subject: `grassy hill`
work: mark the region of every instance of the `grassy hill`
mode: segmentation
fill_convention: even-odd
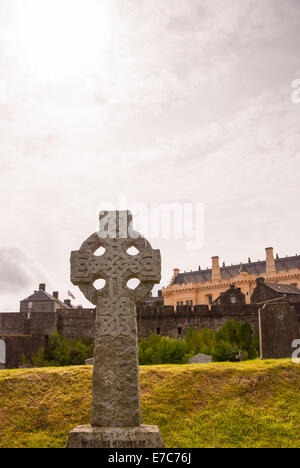
[[[140,367],[143,419],[144,424],[156,424],[160,427],[167,447],[300,447],[300,365],[292,364],[290,360],[278,361],[254,361],[238,364],[222,363],[199,365]],[[0,371],[0,447],[64,447],[68,431],[77,425],[89,423],[91,396],[91,381],[92,367],[77,367]]]

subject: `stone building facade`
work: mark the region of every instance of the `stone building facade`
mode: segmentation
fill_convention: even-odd
[[[57,330],[63,337],[75,339],[79,338],[88,339],[94,339],[96,313],[95,309],[74,308],[70,301],[58,303],[56,296],[50,295],[42,288],[24,301],[21,301],[20,312],[16,313],[0,313],[0,369],[18,367],[21,363],[22,354],[28,360],[45,345],[49,337]],[[258,312],[261,305],[256,303],[246,304],[245,298],[239,289],[230,287],[219,299],[215,304],[194,306],[186,305],[176,307],[163,305],[160,294],[158,299],[151,298],[140,305],[137,309],[138,335],[139,339],[148,338],[153,334],[179,339],[185,336],[189,328],[201,330],[206,327],[218,331],[229,319],[250,323],[254,333],[259,330]],[[258,282],[254,298],[263,299],[259,292],[262,283]],[[295,304],[297,318],[300,324],[300,308]],[[300,290],[296,293],[295,288],[291,296],[300,298]],[[33,302],[40,303],[42,310],[38,310],[40,307]],[[233,303],[231,297],[237,298]]]
[[[289,304],[297,307],[300,306],[300,289],[294,286],[278,283],[272,283],[266,282],[264,278],[257,278],[257,285],[252,295],[251,300],[252,303],[262,303],[278,301],[283,301]]]
[[[279,258],[277,255],[274,259],[273,248],[266,248],[266,258],[264,261],[252,262],[249,258],[249,262],[245,264],[225,266],[220,267],[219,257],[212,257],[212,269],[187,272],[181,273],[179,269],[174,269],[174,273],[169,286],[162,290],[165,305],[176,307],[178,305],[198,305],[203,304],[210,305],[234,284],[245,296],[247,304],[250,304],[252,295],[256,286],[256,282],[257,278],[262,277],[269,283],[278,283],[300,287],[300,256]]]
[[[242,304],[246,304],[246,295],[241,292],[241,288],[237,288],[236,289],[234,285],[231,285],[229,289],[220,295],[212,304],[213,305],[239,304],[242,305]]]
[[[226,304],[228,305],[215,305],[210,308],[206,305],[200,306],[179,306],[175,309],[171,306],[149,307],[142,306],[137,309],[138,321],[139,339],[148,338],[154,333],[163,336],[168,336],[172,338],[184,338],[189,328],[201,330],[204,328],[209,328],[215,331],[219,330],[227,321],[231,319],[242,322],[249,322],[254,332],[258,330],[258,306],[254,304],[252,305]]]

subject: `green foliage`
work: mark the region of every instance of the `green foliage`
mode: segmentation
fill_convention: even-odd
[[[216,362],[234,362],[238,361],[237,356],[239,352],[239,348],[237,345],[233,345],[227,342],[221,342],[216,345],[213,355],[215,363]]]
[[[142,340],[139,344],[139,362],[141,366],[147,364],[151,365],[156,364],[180,364],[187,363],[187,359],[188,349],[186,342],[184,340],[180,341],[166,337],[161,337],[154,334],[147,340]]]
[[[253,335],[249,323],[240,323],[230,319],[217,333],[207,327],[200,331],[190,328],[183,340],[172,339],[167,337],[163,337],[153,334],[149,340],[141,340],[139,344],[139,365],[177,364],[183,364],[188,363],[189,358],[199,353],[212,355],[215,362],[236,361],[239,350],[242,350],[245,355],[248,359],[254,359],[258,357],[259,353],[259,341],[258,334]],[[80,365],[84,364],[86,359],[93,357],[93,344],[92,340],[73,340],[62,337],[57,331],[50,337],[46,346],[35,356],[33,356],[33,363],[35,367],[50,367]]]
[[[193,356],[200,353],[213,356],[215,362],[222,362],[226,361],[237,362],[239,350],[249,359],[256,359],[259,355],[259,340],[258,333],[253,334],[249,323],[241,323],[230,319],[218,332],[205,328],[200,331],[190,328],[187,333],[184,340],[179,340],[153,335],[147,340],[142,340],[139,344],[139,360],[141,365],[168,364],[183,364],[188,362],[189,357]]]
[[[22,353],[21,358],[21,366],[24,367],[30,366],[30,363],[26,357],[24,353]]]
[[[80,340],[82,339],[73,340],[62,337],[57,331],[49,338],[47,345],[38,353],[38,355],[33,357],[33,362],[36,367],[46,367],[82,365],[85,361],[93,356],[93,340]]]

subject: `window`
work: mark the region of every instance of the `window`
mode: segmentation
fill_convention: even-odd
[[[213,300],[213,296],[211,295],[208,296],[208,301],[209,305],[212,305]]]
[[[28,309],[32,309],[33,307],[33,303],[31,302],[29,302],[28,307]]]
[[[236,304],[237,300],[236,302],[236,297],[235,296],[231,296],[231,304]]]
[[[29,311],[27,314],[27,320],[31,319],[31,314]]]
[[[182,336],[182,328],[180,327],[178,327],[178,335],[181,336]]]
[[[156,334],[159,335],[160,335],[160,328],[156,328]]]
[[[193,306],[193,300],[187,300],[186,303],[186,305],[191,306]]]

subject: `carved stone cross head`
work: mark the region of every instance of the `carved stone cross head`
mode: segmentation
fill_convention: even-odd
[[[73,284],[78,286],[89,301],[97,305],[100,298],[116,298],[125,297],[129,298],[135,303],[145,298],[151,291],[154,285],[161,281],[161,258],[159,250],[154,250],[148,241],[137,232],[132,229],[132,214],[128,211],[109,211],[100,213],[100,230],[88,238],[82,245],[79,250],[71,253],[71,280]],[[134,278],[138,279],[140,283],[134,291],[127,286],[128,281]],[[105,280],[105,286],[99,290],[93,285],[99,279]],[[135,248],[136,256],[130,253],[131,247]],[[97,252],[101,247],[103,251],[98,257]]]

